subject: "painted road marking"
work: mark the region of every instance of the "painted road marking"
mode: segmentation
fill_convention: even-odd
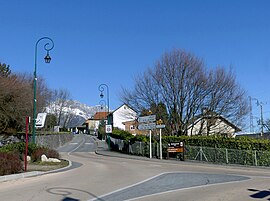
[[[198,187],[219,184],[233,182],[237,182],[246,180],[250,179],[249,177],[233,175],[216,174],[198,173],[168,172],[170,173],[164,173],[128,187],[100,196],[100,197],[89,200],[90,201],[107,200],[105,201],[122,200],[133,200],[131,199],[146,197],[152,195],[170,192],[178,190]]]

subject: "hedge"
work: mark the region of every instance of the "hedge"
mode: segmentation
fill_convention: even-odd
[[[174,136],[164,136],[163,139],[163,143],[175,142],[179,142],[181,141],[190,146],[199,146],[204,147],[223,148],[231,149],[244,150],[249,150],[266,151],[270,151],[270,142],[269,140],[261,139],[256,139],[247,137],[231,138],[224,137],[220,136],[178,136],[180,137]]]
[[[192,146],[211,147],[216,148],[223,148],[241,150],[249,150],[266,151],[270,151],[270,140],[264,139],[256,139],[247,137],[231,138],[215,135],[217,136],[163,136],[162,139],[163,144],[166,144],[170,142],[178,142],[182,141],[183,142],[187,145]],[[111,137],[128,141],[132,144],[137,141],[145,142],[149,142],[149,137],[142,135],[133,136],[133,135],[126,131],[115,129],[112,134],[110,134]],[[152,142],[155,142],[155,137],[157,137],[158,136],[153,136]]]

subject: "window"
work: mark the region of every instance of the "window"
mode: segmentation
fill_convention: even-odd
[[[135,130],[135,126],[134,125],[130,125],[130,130]]]

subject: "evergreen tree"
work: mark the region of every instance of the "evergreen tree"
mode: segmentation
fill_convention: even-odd
[[[4,77],[8,77],[11,73],[10,66],[5,64],[6,63],[1,64],[0,62],[0,76]]]

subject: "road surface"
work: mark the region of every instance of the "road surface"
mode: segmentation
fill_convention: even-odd
[[[229,200],[241,201],[252,200],[270,200],[270,169],[266,168],[253,168],[211,165],[187,162],[159,160],[138,160],[100,155],[94,154],[97,147],[96,139],[88,135],[75,135],[73,141],[64,146],[59,149],[63,158],[69,159],[75,165],[67,170],[44,175],[3,182],[0,183],[0,200],[9,201],[89,201],[97,200],[100,201],[116,201],[125,200],[148,201],[152,200],[157,201],[162,201],[166,200],[173,201],[205,200],[206,201]]]

